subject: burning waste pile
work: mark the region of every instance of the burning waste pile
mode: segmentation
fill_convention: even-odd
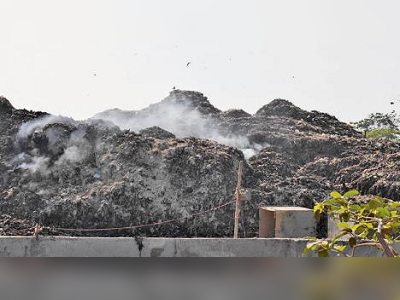
[[[249,237],[258,236],[258,206],[263,205],[294,205],[312,207],[313,201],[323,199],[333,190],[357,189],[366,194],[373,194],[400,200],[400,162],[399,145],[389,141],[372,141],[365,139],[350,126],[325,113],[304,111],[285,100],[275,100],[261,108],[254,116],[241,110],[219,111],[200,93],[176,90],[161,102],[141,111],[110,110],[99,114],[87,121],[78,122],[68,118],[51,116],[45,113],[15,109],[5,97],[0,99],[0,235],[25,235],[36,222],[48,227],[98,229],[103,228],[126,227],[155,223],[173,219],[178,221],[155,226],[128,230],[104,232],[91,232],[90,235],[134,235],[180,237],[232,237],[234,218],[234,204],[218,210],[211,209],[233,201],[239,162],[245,160],[244,186],[252,195],[251,199],[243,203],[242,233]],[[47,234],[84,234],[53,230]],[[193,214],[210,210],[207,214],[192,219]]]
[[[103,112],[94,116],[94,119],[106,120],[111,122],[123,130],[129,130],[140,133],[143,131],[145,136],[150,134],[149,129],[157,130],[161,129],[164,131],[163,136],[183,138],[191,137],[216,141],[221,144],[237,148],[243,151],[245,156],[250,157],[263,148],[264,146],[251,141],[242,133],[224,129],[218,124],[224,120],[230,119],[230,115],[235,118],[235,113],[229,113],[224,114],[218,109],[213,106],[202,93],[175,90],[165,99],[161,102],[153,105],[141,111],[123,111],[116,109]],[[242,115],[236,115],[238,119]],[[158,137],[156,131],[154,137]],[[244,112],[247,116],[251,116]]]

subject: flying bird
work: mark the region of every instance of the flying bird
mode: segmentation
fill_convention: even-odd
[[[189,67],[191,64],[191,62],[188,62],[186,66]]]
[[[389,104],[394,105],[395,105],[395,102],[392,102]]]

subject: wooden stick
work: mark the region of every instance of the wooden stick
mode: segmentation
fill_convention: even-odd
[[[378,240],[382,247],[387,257],[394,257],[396,256],[394,252],[393,252],[391,248],[386,241],[382,233],[382,228],[383,224],[381,219],[378,226],[377,236]]]
[[[241,190],[243,171],[243,161],[240,161],[239,166],[238,177],[235,195],[236,201],[235,216],[234,235],[234,239],[238,239],[239,237],[239,226],[241,210]]]
[[[39,240],[39,236],[42,231],[42,228],[40,224],[38,223],[37,223],[34,228],[34,235],[36,238],[36,240]]]

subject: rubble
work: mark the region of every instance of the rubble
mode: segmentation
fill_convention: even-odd
[[[71,119],[50,116],[45,113],[14,109],[8,100],[0,97],[0,214],[7,216],[0,219],[1,234],[27,233],[37,220],[44,226],[50,227],[95,229],[134,226],[176,219],[175,222],[133,230],[85,233],[89,235],[126,236],[136,235],[172,237],[232,237],[234,204],[192,219],[191,215],[234,201],[238,163],[246,158],[245,166],[244,188],[251,192],[251,200],[243,203],[242,235],[253,238],[258,232],[258,206],[263,205],[293,205],[311,208],[314,202],[326,198],[333,189],[342,192],[355,188],[366,194],[373,194],[400,200],[400,147],[398,143],[387,141],[378,142],[365,139],[349,125],[339,121],[334,117],[323,113],[305,111],[285,100],[274,100],[252,115],[241,110],[219,111],[200,93],[175,90],[166,99],[143,110],[127,112],[118,110],[104,112],[85,122],[77,122]],[[63,234],[82,235],[82,232],[68,233],[52,231],[45,234]]]
[[[14,109],[14,108],[11,104],[6,98],[2,97],[0,97],[0,113],[3,114],[10,114]]]
[[[9,215],[0,215],[0,236],[31,236],[32,234],[31,226],[29,221],[27,220],[21,220],[14,218]]]
[[[140,134],[147,137],[151,137],[159,139],[175,139],[176,137],[175,135],[157,126],[155,126],[148,128],[144,129],[139,132]]]

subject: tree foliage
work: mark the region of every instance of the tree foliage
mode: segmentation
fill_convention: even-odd
[[[304,256],[311,252],[317,252],[319,257],[327,257],[333,252],[339,253],[345,256],[355,256],[357,248],[364,247],[374,247],[379,249],[384,252],[386,256],[393,257],[400,255],[393,249],[392,245],[400,239],[400,203],[379,197],[370,198],[368,202],[361,203],[354,198],[359,195],[358,191],[353,190],[343,195],[337,192],[331,193],[332,198],[316,204],[314,208],[315,217],[318,220],[323,213],[327,213],[329,217],[334,218],[337,222],[337,226],[341,231],[331,239],[310,241],[304,251]],[[351,255],[346,253],[349,247],[352,249]]]
[[[385,129],[375,129],[370,131],[366,133],[366,137],[371,139],[382,138],[387,138],[393,140],[398,138],[400,134],[400,130],[398,129],[394,129],[389,128]]]
[[[399,125],[400,121],[399,117],[395,111],[391,111],[393,112],[385,114],[381,113],[374,113],[369,115],[369,117],[360,121],[351,124],[358,130],[364,133],[366,137],[372,138],[383,137],[391,138],[392,139],[397,138],[400,133]]]

